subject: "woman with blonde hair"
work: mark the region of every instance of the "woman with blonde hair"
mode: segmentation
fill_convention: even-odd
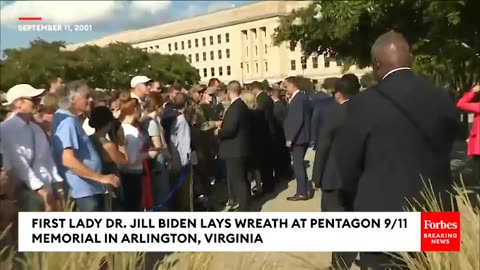
[[[250,114],[253,134],[251,144],[252,145],[253,157],[259,156],[255,152],[263,148],[263,146],[258,144],[262,140],[256,140],[255,132],[260,129],[259,125],[261,125],[260,121],[263,116],[261,112],[255,110],[256,108],[256,98],[254,92],[247,90],[243,90],[240,97],[245,103],[250,110]],[[255,183],[253,190],[254,195],[261,192],[261,178],[259,168],[257,162],[253,161],[256,159],[249,159],[249,177],[252,182],[252,179]]]
[[[124,191],[124,207],[125,211],[138,211],[142,210],[142,199],[144,168],[144,161],[149,158],[155,158],[159,151],[149,151],[145,138],[138,127],[138,121],[140,118],[142,113],[139,102],[136,98],[132,98],[129,92],[122,92],[119,97],[120,103],[120,108],[119,121],[121,121],[124,134],[125,142],[129,164],[121,173],[121,180]]]
[[[246,90],[248,91],[243,91],[240,96],[240,98],[244,101],[248,108],[252,110],[256,108],[256,98],[253,92]]]

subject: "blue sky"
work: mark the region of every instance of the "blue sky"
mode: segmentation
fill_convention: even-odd
[[[0,35],[0,49],[28,47],[29,42],[37,38],[41,38],[48,41],[62,40],[71,43],[92,40],[110,34],[121,31],[155,25],[167,22],[196,16],[220,10],[253,3],[256,1],[0,1],[0,18],[1,22]],[[18,30],[18,26],[22,24],[59,24],[80,25],[92,25],[92,31],[86,32],[23,32]],[[28,21],[19,21],[17,17],[42,17],[42,21],[38,22]]]

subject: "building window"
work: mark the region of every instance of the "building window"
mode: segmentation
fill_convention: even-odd
[[[174,50],[177,51],[178,49],[178,45],[176,41],[174,44]]]
[[[225,36],[226,43],[229,43],[230,39],[229,33],[226,33]]]
[[[223,76],[223,68],[221,67],[219,67],[219,76]]]
[[[312,60],[313,68],[316,69],[318,68],[318,57],[312,57]]]
[[[257,33],[256,29],[251,29],[251,30],[253,33],[255,39],[257,39]]]
[[[210,53],[210,60],[214,60],[214,53],[212,50]]]
[[[258,46],[255,46],[255,55],[258,56]]]
[[[204,36],[202,39],[202,46],[206,46],[206,39]]]
[[[199,54],[197,53],[196,52],[195,57],[196,62],[199,62]]]
[[[198,39],[195,39],[195,47],[199,48],[197,47],[199,47],[199,43]]]
[[[207,68],[204,68],[203,71],[203,77],[207,77],[208,76],[207,72]]]
[[[230,49],[226,49],[226,58],[230,58]]]
[[[330,59],[328,57],[324,57],[324,67],[328,68],[329,66],[330,68]]]
[[[296,61],[295,60],[291,60],[291,69],[292,71],[296,70]]]
[[[150,50],[153,50],[153,46],[150,46]]]
[[[221,35],[217,35],[217,40],[218,44],[221,44]]]
[[[266,27],[261,27],[260,29],[262,32],[264,37],[268,36],[266,34]]]
[[[249,68],[249,64],[247,62],[246,65],[246,72],[249,73],[250,72]]]
[[[211,76],[214,77],[215,75],[215,68],[212,67],[211,70]]]
[[[181,49],[184,50],[185,48],[185,46],[183,45],[185,45],[183,40],[182,42],[181,40]]]
[[[259,67],[258,63],[255,63],[255,68],[257,74],[259,71]]]
[[[218,59],[222,59],[222,51],[220,50],[218,50]]]
[[[206,52],[203,52],[203,61],[207,61],[207,56]]]
[[[264,62],[265,70],[266,73],[268,73],[268,62]]]
[[[336,65],[338,66],[342,66],[343,62],[340,58],[337,58],[336,61]]]
[[[301,57],[301,61],[302,69],[303,70],[307,69],[307,61],[306,57]]]
[[[188,62],[191,63],[192,61],[192,56],[190,53],[188,56]]]
[[[157,49],[159,49],[159,45],[155,45],[155,49],[159,50]]]
[[[293,51],[291,52],[295,51],[296,44],[292,42],[290,44],[290,51]]]
[[[172,47],[171,49],[171,44],[169,42],[168,47],[168,51],[171,51]]]
[[[243,36],[245,40],[248,40],[248,31],[246,30],[242,30]]]
[[[267,54],[267,44],[265,44],[264,47],[264,54]]]
[[[249,54],[249,49],[247,45],[246,47],[246,54],[247,58]]]
[[[231,75],[231,67],[229,66],[227,66],[227,75]]]
[[[191,48],[191,40],[188,40],[187,43],[188,48]]]
[[[214,36],[210,36],[209,41],[210,41],[210,45],[213,45],[214,44],[213,37]]]

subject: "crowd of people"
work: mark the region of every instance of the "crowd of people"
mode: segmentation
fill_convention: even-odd
[[[72,198],[78,211],[164,211],[168,210],[191,211],[208,200],[217,181],[226,181],[228,197],[224,211],[249,211],[251,200],[273,192],[279,181],[296,178],[297,190],[287,201],[302,201],[311,199],[318,188],[322,191],[321,211],[403,211],[413,200],[422,201],[421,192],[428,184],[440,198],[446,211],[456,208],[450,205],[451,179],[450,156],[457,131],[457,110],[452,100],[425,77],[416,75],[411,69],[412,61],[409,45],[401,34],[391,31],[379,37],[372,47],[372,64],[378,83],[360,93],[360,81],[354,74],[346,74],[337,81],[333,96],[320,90],[310,96],[301,90],[300,77],[292,76],[275,85],[256,81],[244,87],[237,81],[230,81],[223,92],[221,82],[214,78],[208,84],[186,87],[176,84],[164,88],[160,82],[142,75],[131,78],[130,89],[110,94],[91,90],[85,81],[74,81],[66,84],[59,78],[52,81],[49,91],[22,84],[12,87],[5,96],[12,115],[1,124],[2,183],[7,191],[4,196],[14,197],[22,211],[53,211],[59,209],[59,198]],[[458,108],[476,114],[469,142],[468,154],[475,158],[475,179],[480,180],[479,147],[480,103],[474,99],[479,90],[478,85],[458,102]],[[392,262],[392,256],[381,253],[360,253],[361,269],[384,269],[379,266]],[[331,269],[349,269],[358,254],[333,252]],[[312,180],[308,180],[305,153],[311,146],[315,151]]]
[[[10,112],[1,125],[0,133],[2,161],[2,178],[4,197],[15,199],[20,211],[52,211],[62,209],[61,204],[65,198],[73,200],[76,211],[164,211],[168,210],[187,211],[209,207],[207,202],[217,182],[226,181],[228,189],[228,199],[225,203],[224,211],[247,211],[251,197],[260,197],[274,191],[274,184],[281,179],[292,179],[289,151],[286,145],[282,126],[287,110],[285,92],[278,84],[272,87],[264,82],[252,82],[246,91],[236,80],[228,83],[226,92],[221,91],[222,83],[214,77],[207,85],[196,85],[187,88],[177,84],[165,87],[155,80],[139,75],[131,78],[130,89],[111,93],[92,90],[85,81],[79,80],[64,84],[61,78],[52,79],[49,90],[35,88],[27,84],[19,84],[9,89],[5,97]],[[251,188],[251,181],[256,185]]]

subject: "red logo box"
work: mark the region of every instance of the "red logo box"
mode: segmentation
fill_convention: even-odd
[[[421,251],[460,251],[460,212],[421,212]]]

